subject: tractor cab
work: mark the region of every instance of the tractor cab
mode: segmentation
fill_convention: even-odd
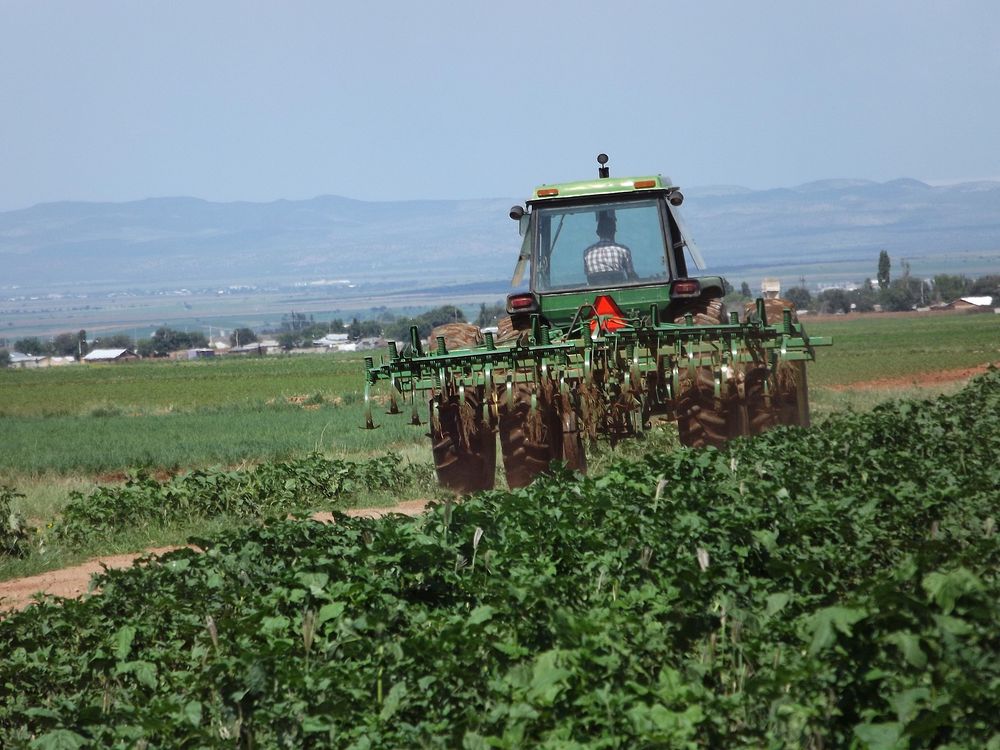
[[[687,298],[700,296],[706,289],[688,273],[705,265],[678,212],[684,196],[662,176],[610,178],[606,154],[599,155],[599,177],[595,180],[539,186],[525,206],[512,207],[510,217],[519,221],[523,241],[512,284],[516,287],[523,283],[525,272],[530,266],[528,293],[515,293],[508,297],[508,311],[516,328],[524,327],[530,314],[540,313],[548,324],[559,328],[571,320],[580,306],[592,303],[598,293],[611,293],[622,304],[637,304],[647,311],[650,304],[662,305],[664,314],[676,293],[671,294],[672,283],[682,279],[686,284],[680,295]]]

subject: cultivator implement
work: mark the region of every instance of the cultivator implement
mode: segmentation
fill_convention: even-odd
[[[752,434],[777,424],[809,425],[804,362],[814,359],[814,347],[829,345],[830,339],[807,336],[791,309],[784,309],[780,320],[770,324],[762,299],[742,321],[735,311],[724,324],[696,325],[690,312],[682,323],[660,323],[656,305],[639,320],[601,314],[583,307],[573,326],[564,331],[544,325],[539,314],[531,315],[528,328],[513,342],[498,346],[490,332],[481,347],[449,351],[443,336],[437,338],[435,352],[425,353],[415,327],[409,344],[401,349],[394,341],[380,363],[366,357],[365,426],[374,427],[374,403],[388,403],[388,414],[409,413],[413,424],[429,423],[439,478],[445,484],[463,492],[493,486],[496,436],[499,432],[508,484],[525,485],[554,459],[562,459],[573,468],[586,470],[584,437],[609,439],[613,443],[647,429],[655,417],[677,420],[685,443],[718,445],[738,435]],[[375,398],[378,384],[386,385],[383,399]]]
[[[512,285],[518,288],[530,266],[528,290],[507,296],[508,317],[498,323],[500,338],[454,322],[433,339],[435,350],[425,352],[416,327],[403,347],[390,341],[388,359],[366,358],[365,426],[374,428],[375,386],[388,385],[384,400],[391,415],[410,411],[412,423],[421,424],[425,412],[439,482],[460,492],[493,487],[498,434],[508,486],[524,486],[557,459],[576,470],[586,471],[585,437],[616,442],[646,430],[657,417],[676,421],[681,442],[689,446],[719,445],[736,436],[754,434],[779,424],[809,425],[805,362],[814,359],[814,349],[833,342],[807,336],[789,302],[769,296],[727,316],[722,300],[726,284],[720,276],[690,276],[689,263],[703,270],[704,263],[678,211],[684,196],[662,176],[610,179],[606,155],[601,154],[598,180],[540,186],[526,204],[509,210],[523,238]]]

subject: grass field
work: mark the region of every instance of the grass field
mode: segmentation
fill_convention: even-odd
[[[314,450],[337,456],[368,455],[389,449],[418,457],[425,430],[409,426],[409,418],[376,415],[380,430],[363,431],[363,360],[356,354],[318,356],[287,356],[190,362],[144,362],[121,366],[69,367],[30,371],[0,370],[0,480],[10,483],[32,478],[92,476],[138,468],[177,469],[290,457]],[[865,410],[887,397],[946,392],[958,386],[935,383],[921,386],[926,374],[1000,361],[1000,315],[937,315],[906,318],[870,315],[806,322],[810,335],[833,335],[836,346],[820,349],[809,373],[814,415],[819,416],[847,408]],[[840,388],[892,377],[900,382],[879,388]]]

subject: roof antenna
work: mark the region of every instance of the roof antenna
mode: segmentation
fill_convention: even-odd
[[[600,166],[599,169],[599,178],[609,178],[610,174],[610,170],[606,165],[609,159],[608,155],[604,153],[600,153],[597,157],[597,160]]]

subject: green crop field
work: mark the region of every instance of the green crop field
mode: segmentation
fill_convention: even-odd
[[[102,594],[80,601],[47,601],[0,620],[0,746],[70,748],[106,747],[581,748],[1000,748],[996,699],[1000,676],[1000,544],[996,516],[1000,471],[1000,372],[992,371],[951,397],[884,404],[867,413],[839,414],[807,432],[785,428],[730,443],[724,451],[679,449],[616,462],[586,478],[559,471],[515,492],[498,490],[438,504],[420,518],[351,519],[340,515],[332,525],[286,518],[337,499],[353,485],[396,482],[393,464],[378,460],[352,465],[314,457],[244,472],[198,472],[162,483],[146,477],[75,500],[49,534],[71,545],[108,534],[116,524],[167,523],[172,515],[232,513],[266,521],[195,540],[198,548],[175,551],[158,561],[99,577]],[[5,536],[7,549],[32,544],[30,532]]]
[[[56,368],[31,371],[0,370],[0,480],[10,483],[47,477],[95,476],[140,468],[179,469],[287,458],[317,451],[337,456],[364,456],[391,449],[415,458],[422,453],[425,429],[410,427],[407,415],[392,417],[376,414],[379,430],[364,432],[362,358],[356,354],[335,355],[287,356],[190,362],[145,362],[114,366]],[[810,334],[835,336],[835,347],[818,349],[816,362],[809,369],[814,415],[821,417],[846,408],[868,409],[885,397],[927,392],[918,386],[900,386],[887,392],[832,388],[880,378],[909,377],[919,381],[922,374],[1000,361],[1000,315],[940,315],[905,318],[869,315],[805,323]],[[950,387],[935,384],[938,393]]]
[[[1000,361],[1000,314],[926,314],[901,317],[870,314],[861,316],[845,316],[841,320],[803,321],[809,335],[834,336],[835,347],[818,350],[816,364],[810,367],[810,384],[820,387],[842,385],[887,378],[906,378],[944,370],[970,367]]]

